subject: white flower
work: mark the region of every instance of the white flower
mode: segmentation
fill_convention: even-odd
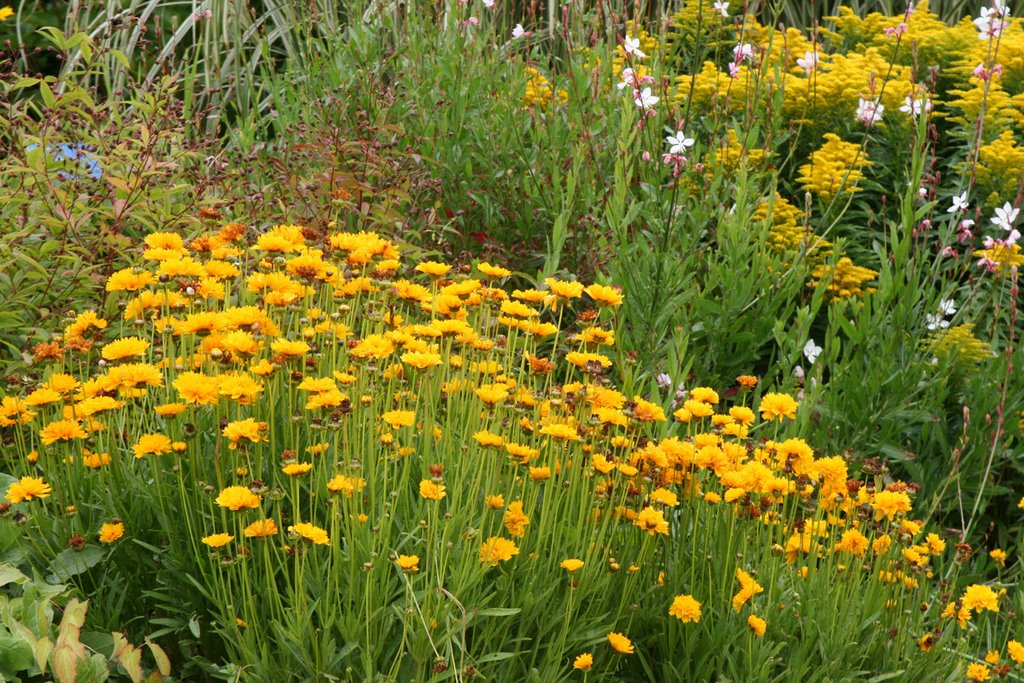
[[[687,149],[695,144],[693,139],[688,137],[681,131],[674,136],[670,135],[665,138],[670,147],[669,154],[685,154]]]
[[[858,106],[856,112],[856,120],[862,123],[868,127],[871,127],[882,120],[885,107],[877,100],[873,100],[859,99]]]
[[[942,299],[939,304],[939,311],[942,316],[947,317],[953,316],[957,311],[955,301],[951,299]]]
[[[808,74],[815,70],[819,60],[819,56],[817,52],[805,52],[804,58],[797,59],[797,65],[800,67]]]
[[[723,18],[727,18],[729,15],[728,8],[731,2],[722,2],[722,0],[715,0],[713,7],[714,10],[720,12]]]
[[[952,198],[952,205],[947,209],[947,213],[954,213],[960,211],[965,211],[969,208],[969,204],[967,202],[967,193],[965,192]]]
[[[803,382],[805,378],[805,372],[801,366],[798,365],[794,367],[793,372],[794,377],[800,382]]]
[[[651,109],[660,101],[659,97],[652,95],[651,90],[648,86],[641,91],[634,91],[634,101],[637,107],[644,109]]]
[[[949,325],[949,321],[943,320],[941,315],[933,314],[926,314],[926,323],[927,329],[933,331],[937,329],[946,329]]]
[[[526,32],[521,24],[516,24],[512,31],[512,35],[513,39],[518,40],[524,36]]]
[[[495,4],[495,0],[482,0],[482,4],[488,9],[492,9],[493,8]]]
[[[753,56],[753,47],[748,43],[741,44],[737,44],[734,48],[734,61],[737,65],[745,60],[751,60]]]
[[[1020,212],[1020,208],[1015,208],[1007,201],[1002,207],[996,208],[995,213],[996,215],[990,219],[993,224],[1007,231],[1012,231],[1012,225],[1016,220]]]
[[[660,388],[667,388],[672,385],[672,381],[671,376],[666,373],[661,373],[656,376],[656,380]]]
[[[915,118],[925,112],[929,112],[933,109],[930,101],[927,97],[913,98],[908,95],[905,99],[904,104],[900,107],[900,111],[905,113]]]
[[[822,351],[822,347],[816,345],[813,339],[808,339],[803,348],[803,354],[807,359],[809,363],[813,365],[817,357]]]
[[[640,43],[640,38],[632,38],[627,35],[623,42],[623,49],[625,53],[633,55],[640,59],[644,59],[647,55],[639,49]]]
[[[628,87],[631,88],[635,85],[635,77],[633,69],[629,68],[624,68],[621,74],[622,81],[617,84],[617,88],[621,91]]]

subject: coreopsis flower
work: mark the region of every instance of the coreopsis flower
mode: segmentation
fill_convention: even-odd
[[[511,540],[501,537],[491,537],[482,544],[480,551],[480,562],[485,565],[493,567],[498,565],[499,562],[509,560],[514,556],[519,554],[519,549]]]
[[[634,525],[646,531],[651,535],[658,533],[665,535],[669,535],[669,526],[668,522],[665,518],[663,512],[652,507],[648,506],[639,512],[634,521]]]
[[[737,567],[735,575],[741,586],[739,592],[732,597],[732,604],[735,611],[739,612],[744,604],[756,595],[764,591],[763,587],[747,572]]]
[[[768,420],[787,418],[793,420],[795,418],[798,405],[797,401],[787,394],[777,393],[768,393],[763,396],[759,408],[763,419]]]
[[[867,537],[857,529],[851,529],[843,532],[840,542],[835,545],[835,552],[846,552],[858,556],[864,555],[869,545]]]
[[[419,570],[419,565],[420,559],[418,555],[399,555],[396,561],[396,565],[405,573],[417,573]]]
[[[582,653],[575,657],[573,665],[574,669],[586,672],[592,668],[593,664],[593,657],[591,653]]]
[[[233,511],[239,511],[252,508],[258,508],[260,505],[260,497],[251,491],[249,488],[241,486],[229,486],[222,490],[214,501],[221,507],[225,507]]]
[[[972,663],[967,666],[966,676],[968,680],[980,682],[990,680],[990,670],[987,665],[979,663]]]
[[[148,455],[161,455],[171,451],[173,446],[171,439],[163,434],[144,434],[132,448],[136,458],[142,458]]]
[[[880,491],[875,493],[871,503],[872,508],[875,512],[875,516],[876,520],[881,520],[884,516],[887,520],[892,521],[897,513],[904,512],[908,512],[912,509],[909,497],[906,493],[902,492]]]
[[[229,449],[233,450],[237,449],[239,442],[244,439],[248,440],[251,444],[257,444],[267,440],[268,425],[264,422],[258,422],[252,418],[245,418],[247,419],[230,422],[223,428],[222,435],[230,440]]]
[[[101,527],[98,534],[98,538],[101,543],[111,544],[124,536],[124,527],[123,523],[117,522],[115,523],[104,523]]]
[[[202,543],[212,548],[219,548],[224,546],[234,540],[234,538],[231,534],[225,533],[218,533],[206,536],[201,539]]]
[[[972,610],[978,613],[986,609],[993,612],[999,612],[998,597],[995,592],[988,586],[977,584],[973,584],[966,589],[961,601],[964,610]]]
[[[318,545],[326,545],[330,543],[327,531],[308,522],[301,522],[288,527],[288,531],[306,540]]]
[[[451,266],[443,263],[432,261],[425,261],[418,264],[415,268],[416,271],[424,273],[433,278],[440,278],[447,274],[451,270]]]
[[[757,637],[763,637],[766,630],[766,621],[763,619],[754,615],[750,615],[747,620],[748,626]]]
[[[738,385],[743,389],[751,389],[755,387],[760,379],[756,376],[750,375],[739,375],[736,379]]]
[[[295,477],[309,472],[313,467],[311,463],[290,463],[282,466],[282,471],[285,475]]]
[[[51,495],[52,490],[49,484],[45,483],[43,478],[30,477],[26,476],[19,480],[11,483],[8,488],[6,494],[6,500],[13,504],[45,498]]]
[[[77,420],[60,420],[52,422],[40,430],[40,436],[43,444],[48,446],[61,441],[69,441],[73,439],[85,439],[88,435]]]
[[[211,406],[216,404],[220,398],[218,383],[215,379],[202,373],[192,372],[179,373],[173,384],[178,393],[186,404],[205,405]]]
[[[327,488],[332,493],[340,493],[346,496],[350,496],[361,491],[366,485],[366,481],[358,477],[350,477],[342,475],[337,475],[327,482]]]
[[[503,518],[503,524],[510,535],[515,537],[522,538],[525,534],[526,526],[530,524],[530,519],[523,511],[523,503],[520,501],[515,501],[508,506]]]
[[[101,355],[104,360],[111,361],[116,361],[137,356],[143,356],[149,347],[151,343],[138,337],[133,336],[117,339],[105,345],[101,351]]]
[[[498,510],[504,507],[505,503],[503,495],[489,495],[485,497],[485,505],[493,510]]]
[[[624,301],[624,295],[617,288],[596,284],[592,284],[584,290],[588,296],[600,305],[613,306],[618,306]],[[692,144],[692,139],[689,143]]]
[[[672,604],[669,609],[669,615],[675,617],[684,623],[699,622],[701,617],[701,603],[689,595],[678,595],[674,599]]]
[[[271,350],[276,354],[286,357],[297,357],[305,354],[310,350],[310,346],[306,342],[299,340],[291,341],[293,340],[278,339],[271,343]]]
[[[279,530],[273,519],[266,519],[253,522],[245,527],[243,534],[246,538],[266,538],[277,535]]]
[[[441,364],[442,360],[440,354],[429,352],[406,352],[401,357],[402,362],[419,369],[427,369],[435,366]]]
[[[634,654],[634,647],[632,641],[622,633],[612,632],[608,634],[607,638],[610,645],[616,652],[623,654]]]
[[[567,572],[572,573],[576,572],[584,566],[584,561],[575,558],[572,558],[561,561],[559,566],[567,571]]]
[[[422,479],[419,485],[419,491],[422,498],[429,500],[442,500],[446,495],[444,483],[437,483],[428,479]]]
[[[1009,657],[1017,664],[1024,664],[1024,644],[1016,640],[1010,640],[1007,645],[1007,652]]]

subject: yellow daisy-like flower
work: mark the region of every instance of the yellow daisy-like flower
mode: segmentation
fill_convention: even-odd
[[[115,361],[138,356],[143,356],[150,346],[149,342],[138,337],[125,337],[106,344],[102,350],[101,355],[104,360],[111,361]]]
[[[577,298],[581,297],[585,289],[583,284],[578,282],[562,281],[551,278],[546,278],[544,282],[555,296],[566,299]]]
[[[204,544],[212,548],[219,548],[224,546],[234,540],[233,536],[227,533],[218,533],[206,536],[201,539]]]
[[[119,522],[117,523],[106,523],[101,526],[98,536],[101,543],[112,543],[123,537],[124,533],[124,524]]]
[[[289,527],[288,530],[302,538],[318,545],[326,545],[330,543],[327,531],[310,523],[301,522]]]
[[[327,482],[327,488],[332,493],[340,493],[344,495],[349,496],[361,491],[366,485],[366,481],[362,478],[337,475]]]
[[[238,511],[251,508],[258,508],[260,505],[260,497],[247,488],[242,486],[232,486],[224,488],[215,500],[220,507],[224,507],[234,511]]]
[[[622,654],[634,654],[634,647],[632,642],[628,637],[623,634],[615,632],[610,632],[607,637],[609,643],[614,650]]]
[[[243,534],[246,538],[265,538],[275,536],[279,530],[273,519],[267,519],[253,522],[245,527]]]
[[[583,567],[585,563],[581,559],[571,558],[561,561],[560,567],[570,573],[574,573]]]
[[[763,637],[765,633],[767,624],[765,620],[755,615],[750,615],[747,620],[748,627],[750,628],[757,637]]]
[[[88,436],[87,432],[84,430],[77,420],[62,420],[52,422],[45,427],[39,432],[43,445],[51,445],[59,441],[69,441],[73,439],[83,439]]]
[[[759,410],[763,419],[768,420],[787,418],[793,420],[795,419],[798,405],[797,401],[787,394],[777,393],[769,393],[764,395],[759,406]]]
[[[612,287],[596,284],[592,284],[584,290],[588,296],[600,305],[613,306],[620,306],[624,299],[624,295],[618,290]]]
[[[26,476],[17,481],[10,484],[7,490],[6,496],[6,500],[13,504],[49,497],[52,491],[51,487],[41,478],[31,477]]]
[[[499,562],[509,560],[514,556],[519,554],[519,549],[511,540],[500,537],[491,537],[482,544],[480,551],[480,562],[485,565],[493,567],[498,565]]]
[[[419,485],[419,490],[421,497],[430,500],[442,500],[446,495],[444,483],[437,483],[427,479],[422,479]]]
[[[486,276],[490,278],[503,278],[511,275],[511,271],[502,267],[492,265],[486,262],[478,264],[477,269]]]
[[[411,426],[415,423],[415,411],[392,410],[384,413],[380,418],[394,429]]]
[[[444,276],[451,270],[451,266],[443,263],[432,261],[425,261],[418,264],[415,268],[416,271],[424,273],[434,278],[439,278]]]
[[[593,655],[590,653],[583,653],[574,658],[573,668],[585,672],[592,668],[593,664]]]
[[[313,467],[311,463],[290,463],[282,467],[282,472],[288,476],[299,476],[310,471]]]
[[[162,434],[147,434],[142,436],[139,440],[133,447],[133,451],[136,458],[142,458],[148,455],[160,455],[171,451],[173,445],[170,438]]]
[[[418,555],[399,555],[396,561],[396,563],[403,572],[410,573],[415,573],[419,571],[419,565],[420,559]]]
[[[684,623],[699,622],[701,617],[701,603],[689,595],[678,595],[674,599],[668,613]]]

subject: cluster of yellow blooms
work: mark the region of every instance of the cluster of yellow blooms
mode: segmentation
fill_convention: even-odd
[[[527,77],[524,101],[528,107],[537,107],[545,111],[552,103],[563,104],[568,101],[568,93],[564,88],[554,89],[548,79],[539,71],[532,67],[526,67],[525,72]]]
[[[756,402],[758,378],[737,377],[739,401],[726,409],[715,389],[696,386],[670,415],[659,402],[620,392],[608,378],[617,361],[613,317],[624,295],[611,286],[547,279],[543,289],[507,290],[499,285],[511,271],[482,262],[472,270],[426,260],[405,271],[397,247],[375,233],[330,233],[313,245],[299,226],[281,225],[247,241],[247,228],[234,223],[187,243],[175,234],[155,233],[146,238],[147,267],[122,270],[109,277],[107,289],[121,298],[121,325],[86,311],[75,317],[41,359],[58,360],[37,386],[0,401],[0,427],[17,431],[28,473],[7,489],[7,502],[26,505],[53,496],[82,510],[106,510],[105,471],[138,474],[173,464],[176,478],[223,482],[208,489],[207,515],[191,510],[203,544],[222,561],[244,563],[250,543],[268,542],[291,552],[335,551],[394,503],[380,477],[406,473],[394,495],[417,507],[473,510],[475,534],[461,536],[483,572],[524,556],[546,558],[571,575],[620,567],[611,546],[578,546],[581,557],[554,558],[533,529],[558,512],[559,496],[585,490],[583,516],[612,529],[618,538],[683,541],[687,515],[728,511],[791,566],[795,580],[854,560],[866,563],[884,589],[915,596],[932,577],[931,561],[945,550],[945,542],[911,518],[913,488],[899,482],[853,479],[843,456],[818,456],[806,441],[780,435],[799,407],[790,395],[766,392]],[[764,589],[753,566],[737,564],[733,611],[748,610],[747,625],[757,638],[771,626],[754,612]],[[426,546],[422,556],[393,547],[379,549],[409,581],[434,570],[444,553]],[[666,613],[685,623],[699,623],[706,595],[681,594],[665,600]],[[973,587],[947,617],[966,623],[973,607],[997,608],[1001,596]],[[108,511],[95,537],[108,544],[131,532],[131,520],[115,520]],[[61,488],[70,465],[85,482],[90,500],[70,500]],[[607,640],[617,653],[634,652],[628,636],[612,631]],[[215,424],[212,444],[195,435],[195,423]],[[663,586],[668,567],[651,560]],[[585,652],[574,664],[589,669],[593,656]],[[561,329],[575,311],[576,327]],[[754,438],[755,429],[774,436]]]

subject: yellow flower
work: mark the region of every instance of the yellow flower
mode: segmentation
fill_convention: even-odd
[[[418,264],[415,268],[416,271],[424,273],[434,278],[441,278],[451,270],[451,266],[446,264],[432,261],[425,261]]]
[[[62,420],[52,422],[45,427],[40,432],[40,436],[44,445],[51,445],[59,441],[69,441],[72,439],[85,439],[88,435],[77,420]]]
[[[744,604],[756,595],[764,591],[763,587],[748,573],[742,569],[736,568],[736,579],[741,583],[741,589],[732,599],[732,604],[736,612],[739,612]]]
[[[797,402],[788,394],[774,393],[769,393],[764,395],[759,406],[759,410],[763,419],[767,420],[787,418],[790,419],[795,419],[796,410],[798,406]]]
[[[51,487],[41,478],[29,477],[25,476],[18,481],[10,483],[6,495],[6,500],[13,504],[49,497],[52,491]]]
[[[480,562],[485,565],[493,567],[500,562],[509,560],[514,556],[519,554],[519,549],[511,540],[500,537],[491,537],[482,544],[480,551]]]
[[[966,676],[968,680],[981,682],[989,680],[990,676],[990,668],[984,664],[976,663],[970,663],[967,668]]]
[[[750,615],[748,618],[747,623],[749,627],[757,637],[763,637],[766,630],[766,621],[763,619],[754,615]]]
[[[492,278],[501,278],[511,276],[511,271],[502,267],[492,265],[486,262],[481,262],[477,267],[478,270],[486,276]]]
[[[201,542],[212,548],[219,548],[224,546],[231,542],[235,538],[231,535],[226,533],[218,533],[203,537]]]
[[[861,556],[866,552],[868,545],[868,539],[859,531],[855,529],[851,529],[844,532],[839,543],[835,547],[836,552],[847,552],[857,556]]]
[[[179,373],[173,384],[183,401],[188,404],[205,405],[215,405],[220,397],[217,380],[201,373],[191,372]]]
[[[443,483],[437,483],[427,479],[422,479],[419,485],[419,491],[422,498],[430,500],[440,500],[446,497],[445,486]]]
[[[278,534],[278,528],[273,519],[267,519],[265,520],[259,520],[252,523],[245,527],[243,534],[247,538],[266,538]]]
[[[647,531],[651,535],[657,533],[669,535],[669,525],[664,516],[663,512],[652,507],[648,506],[639,512],[634,522],[635,525]]]
[[[332,493],[341,493],[347,496],[351,496],[354,493],[360,492],[366,485],[366,481],[362,478],[337,475],[327,482],[327,488]]]
[[[593,663],[593,657],[591,653],[581,653],[574,659],[573,668],[585,672],[591,670]]]
[[[997,595],[990,587],[979,584],[973,584],[966,589],[962,599],[962,605],[964,610],[973,610],[978,613],[985,609],[995,612],[999,612],[998,599]]]
[[[176,416],[188,408],[184,403],[175,402],[173,403],[168,403],[155,406],[154,411],[163,418],[171,418]]]
[[[497,510],[502,508],[506,504],[502,495],[489,495],[485,497],[485,505],[493,510]]]
[[[564,424],[557,423],[545,426],[540,431],[541,434],[547,435],[559,440],[568,441],[578,441],[580,438],[575,427]]]
[[[669,611],[669,615],[674,616],[684,623],[699,622],[701,617],[701,603],[689,595],[678,595],[674,599]]]
[[[329,538],[327,532],[321,528],[309,523],[302,522],[288,527],[288,531],[296,534],[302,538],[307,540],[315,544],[324,545],[329,544]]]
[[[800,167],[798,180],[808,191],[818,195],[821,199],[827,202],[835,195],[844,192],[854,192],[860,190],[856,186],[864,176],[860,169],[871,164],[860,144],[844,142],[835,133],[826,133],[824,137],[826,141],[823,146],[811,154],[810,162]]]
[[[526,526],[530,523],[529,517],[523,512],[523,505],[521,501],[516,501],[509,505],[503,517],[503,522],[510,535],[521,538],[525,535]]]
[[[384,413],[381,418],[384,422],[388,423],[391,427],[396,429],[401,427],[412,426],[415,421],[415,411],[392,410]]]
[[[475,394],[487,405],[493,405],[503,401],[508,397],[509,393],[508,389],[505,385],[499,384],[488,384],[481,386],[475,390]]]
[[[160,455],[168,452],[172,450],[172,440],[163,434],[147,434],[140,437],[138,442],[133,447],[133,451],[136,458],[141,458],[147,455]]]
[[[409,573],[415,573],[419,571],[419,563],[420,559],[418,555],[399,555],[396,561],[396,563],[402,571]]]
[[[740,387],[748,390],[756,387],[759,380],[757,376],[747,375],[740,375],[735,379]]]
[[[116,361],[131,357],[144,355],[150,345],[149,342],[138,337],[125,337],[106,344],[103,348],[101,354],[102,358],[108,361]]]
[[[438,353],[424,352],[407,352],[401,356],[402,363],[421,369],[425,369],[439,365],[442,361],[441,357]]]
[[[1010,640],[1007,645],[1007,652],[1009,656],[1015,663],[1020,664],[1024,663],[1024,644],[1016,640]]]
[[[600,305],[614,306],[618,306],[624,301],[624,295],[618,290],[612,287],[596,284],[592,284],[584,290],[588,296]]]
[[[566,570],[567,572],[572,573],[577,571],[584,566],[584,561],[575,558],[572,558],[564,560],[560,563],[560,567]]]
[[[630,639],[623,634],[615,632],[610,632],[607,637],[609,643],[614,650],[622,654],[634,654],[634,647]]]
[[[310,471],[313,467],[311,463],[290,463],[283,466],[281,471],[288,476],[299,476]]]
[[[912,509],[909,497],[905,492],[878,491],[873,498],[871,504],[875,512],[875,516],[876,520],[880,520],[884,517],[891,521],[897,513],[904,512],[908,512]]]
[[[1007,553],[1000,549],[995,549],[989,552],[990,557],[994,560],[999,567],[1005,567],[1005,563],[1007,558]]]
[[[546,466],[542,467],[529,467],[529,474],[532,481],[541,481],[549,479],[551,476],[551,468]]]
[[[222,432],[222,435],[231,441],[228,449],[235,450],[238,446],[240,440],[245,439],[254,444],[267,440],[266,434],[268,430],[267,422],[258,422],[252,418],[245,418],[247,419],[227,423]]]
[[[310,349],[310,345],[303,341],[295,341],[279,339],[271,343],[271,350],[275,353],[285,357],[297,357],[307,353]]]
[[[101,527],[99,533],[99,541],[103,543],[112,543],[123,537],[124,533],[124,527],[123,523],[104,523]]]
[[[578,282],[562,281],[548,277],[544,282],[555,296],[566,299],[577,298],[581,297],[585,289],[583,284]]]
[[[231,486],[222,490],[215,501],[219,506],[227,508],[233,511],[238,511],[249,508],[258,508],[260,504],[260,498],[248,488],[241,486]]]

